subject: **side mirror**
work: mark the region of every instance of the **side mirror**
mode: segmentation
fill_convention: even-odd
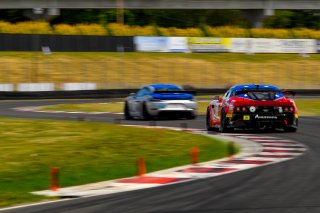
[[[214,95],[213,100],[217,100],[217,101],[221,102],[222,98],[219,96],[215,96]]]

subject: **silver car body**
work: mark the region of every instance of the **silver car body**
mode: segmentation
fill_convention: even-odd
[[[136,93],[130,95],[126,100],[126,108],[128,116],[126,117],[131,117],[146,118],[157,117],[162,115],[173,116],[177,116],[181,117],[183,115],[188,118],[195,118],[198,105],[197,102],[192,95],[185,91],[180,87],[174,85],[164,84],[154,84],[143,87]],[[160,91],[160,95],[156,93]]]

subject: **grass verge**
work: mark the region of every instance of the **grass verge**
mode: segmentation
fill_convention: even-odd
[[[99,103],[77,104],[65,104],[55,105],[43,107],[39,108],[42,110],[66,111],[70,111],[91,112],[107,112],[118,113],[123,112],[123,103]],[[303,116],[304,115],[320,115],[320,99],[314,99],[316,98],[312,99],[296,99],[295,101],[297,106],[299,110],[299,114]],[[198,113],[201,114],[205,114],[206,112],[207,107],[210,101],[202,101],[198,102]]]
[[[33,191],[48,189],[49,181],[49,171],[52,166],[57,166],[61,168],[60,184],[62,187],[131,176],[136,175],[136,159],[143,155],[146,159],[148,172],[187,164],[191,162],[189,153],[192,147],[196,146],[200,147],[200,160],[205,161],[225,157],[227,153],[227,148],[225,143],[205,136],[189,134],[184,132],[172,131],[157,129],[149,129],[130,127],[125,127],[109,124],[90,122],[53,121],[39,120],[17,119],[0,118],[0,131],[1,139],[0,148],[1,152],[0,159],[0,207],[8,206],[25,202],[32,202],[47,199],[43,197],[28,194]]]

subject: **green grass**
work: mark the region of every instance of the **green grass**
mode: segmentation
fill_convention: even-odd
[[[90,103],[86,104],[62,104],[43,107],[39,109],[44,110],[66,111],[70,111],[91,112],[111,112],[116,113],[123,112],[123,103]],[[304,115],[320,115],[320,99],[296,99],[296,104],[299,110],[299,114],[303,116]],[[201,114],[205,114],[206,112],[207,107],[210,102],[211,101],[201,101],[199,102],[198,103],[198,113]]]
[[[208,137],[181,132],[156,129],[148,129],[132,127],[125,127],[109,124],[90,122],[53,121],[39,120],[17,119],[0,118],[0,131],[1,139],[0,148],[1,152],[0,159],[0,207],[26,202],[31,202],[48,199],[44,197],[32,195],[28,192],[49,189],[49,169],[55,165],[61,168],[60,184],[62,187],[132,176],[136,175],[136,159],[143,155],[146,159],[148,172],[190,163],[190,149],[197,145],[200,149],[200,161],[206,161],[223,157],[227,155],[227,148],[225,143]]]
[[[311,98],[313,99],[299,99],[295,100],[296,104],[298,108],[300,116],[301,115],[320,115],[320,99],[315,99]]]

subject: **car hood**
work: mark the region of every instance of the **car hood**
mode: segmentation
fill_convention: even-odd
[[[151,94],[150,96],[155,99],[168,100],[188,100],[193,99],[193,95],[186,93],[162,93],[160,94]]]

